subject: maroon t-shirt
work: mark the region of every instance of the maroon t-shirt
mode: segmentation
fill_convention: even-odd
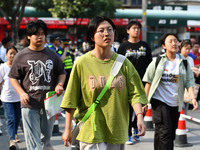
[[[25,49],[18,53],[14,58],[12,66],[9,75],[10,78],[14,78],[15,79],[20,80],[20,83],[24,91],[28,94],[30,98],[30,102],[27,104],[21,104],[22,108],[34,108],[39,109],[43,107],[44,107],[44,101],[46,94],[47,91],[53,91],[58,81],[58,76],[62,74],[66,74],[63,63],[60,59],[56,54],[56,53],[46,48],[40,51],[34,51],[28,48],[25,48]]]

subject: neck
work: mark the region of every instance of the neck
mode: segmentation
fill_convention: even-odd
[[[114,52],[111,51],[110,47],[104,48],[106,49],[102,48],[98,47],[99,48],[95,47],[96,48],[91,51],[91,53],[98,59],[102,60],[106,61],[104,60],[109,60],[112,56]]]
[[[29,49],[33,50],[34,51],[40,51],[44,49],[44,46],[42,44],[41,46],[29,45]]]
[[[140,37],[130,37],[128,41],[132,43],[138,43],[140,41],[139,38]]]
[[[166,55],[169,61],[173,61],[176,57],[176,53],[168,52],[166,52]]]
[[[7,65],[11,67],[12,66],[12,62],[8,61],[7,62],[6,61]]]

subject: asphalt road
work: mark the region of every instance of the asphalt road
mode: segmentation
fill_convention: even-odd
[[[200,124],[199,124],[189,121],[186,120],[186,127],[189,131],[187,133],[187,141],[193,145],[192,147],[184,147],[186,148],[179,147],[175,147],[175,150],[200,150]],[[140,142],[136,142],[132,145],[127,145],[125,146],[125,150],[134,150],[132,149],[141,150],[153,150],[153,143],[154,131],[147,131],[145,136],[141,138],[141,140]],[[51,150],[70,150],[70,148],[66,148],[63,144],[62,140],[61,139],[61,135],[57,136],[52,136],[51,141],[51,146],[50,146],[46,149]],[[5,119],[1,116],[3,124],[2,128],[3,132],[3,135],[0,136],[0,150],[8,150],[9,142],[5,125]],[[26,150],[26,147],[23,133],[21,129],[19,127],[19,137],[21,140],[21,142],[17,144],[18,149],[21,150]],[[59,132],[63,132],[64,128],[64,118],[61,116],[59,116],[58,119],[58,124],[59,122],[58,128],[59,126]],[[190,110],[188,111],[188,115],[198,119],[200,119],[200,109],[196,111],[192,111]]]

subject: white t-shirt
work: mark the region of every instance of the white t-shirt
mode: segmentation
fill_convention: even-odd
[[[6,56],[6,50],[7,52],[6,48],[4,48],[3,44],[0,50],[0,56],[3,62],[6,62],[8,60]]]
[[[8,63],[3,63],[2,65],[1,63],[0,70],[0,83],[2,84],[1,89],[1,101],[4,102],[18,102],[20,101],[20,97],[13,87],[10,82],[10,78],[8,76],[10,69],[10,67],[6,64]]]
[[[179,74],[179,70],[180,58],[178,54],[176,54],[176,57],[174,61],[168,61],[167,59],[166,63],[165,68],[163,73],[159,84],[153,96],[153,98],[157,99],[163,102],[172,107],[178,106],[178,86]]]
[[[187,59],[190,65],[190,67],[194,67],[194,61],[192,57],[188,56],[187,55]]]

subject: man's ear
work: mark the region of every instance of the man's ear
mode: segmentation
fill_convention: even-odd
[[[166,47],[163,43],[162,45],[163,49],[166,49]]]
[[[126,30],[127,32],[128,35],[130,30],[129,29]]]

